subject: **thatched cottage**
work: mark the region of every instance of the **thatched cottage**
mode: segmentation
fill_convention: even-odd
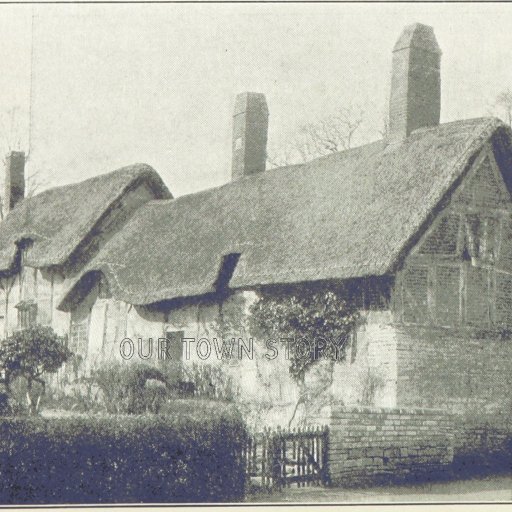
[[[25,158],[23,152],[13,152],[8,155],[6,169],[6,189],[3,203],[4,218],[0,224],[0,331],[3,337],[18,329],[22,329],[34,324],[50,325],[60,333],[67,333],[70,328],[69,315],[56,308],[63,292],[112,236],[122,228],[137,209],[150,200],[171,198],[169,191],[157,173],[148,165],[134,165],[75,184],[53,188],[29,198],[24,198],[24,170]]]
[[[385,406],[449,407],[453,410],[499,412],[510,410],[512,346],[512,130],[495,118],[480,118],[440,124],[440,50],[431,27],[417,24],[405,28],[393,50],[389,129],[386,139],[301,164],[270,170],[265,170],[268,110],[262,94],[247,93],[237,96],[234,115],[232,181],[226,185],[173,199],[154,171],[139,167],[110,174],[77,185],[51,190],[16,205],[0,226],[2,279],[5,301],[5,331],[23,325],[23,312],[37,302],[37,322],[52,323],[69,332],[71,348],[83,357],[87,368],[120,354],[120,343],[124,338],[211,339],[226,315],[244,317],[251,302],[261,291],[333,283],[344,284],[365,320],[354,335],[345,361],[334,366],[329,392],[344,403],[361,403],[371,386],[373,403]],[[282,364],[256,357],[225,365],[238,380],[244,394],[282,404],[293,404],[297,392]],[[181,346],[174,342],[172,358],[188,364]],[[205,362],[197,353],[193,360]]]

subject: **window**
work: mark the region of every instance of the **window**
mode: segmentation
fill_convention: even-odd
[[[15,306],[18,311],[18,329],[26,329],[33,326],[37,324],[37,305],[34,301],[28,300],[30,301],[22,301]]]
[[[183,345],[184,331],[167,331],[166,335],[167,347],[166,354],[162,356],[164,360],[169,358],[169,360],[174,361],[181,361],[183,352]]]
[[[69,345],[69,349],[75,356],[79,356],[84,360],[87,354],[88,336],[88,319],[85,319],[80,322],[71,322],[70,333]]]
[[[487,216],[482,216],[475,214],[468,214],[465,219],[465,241],[463,250],[463,254],[468,256],[464,259],[470,259],[473,265],[480,263],[494,263],[497,258],[497,245],[496,241],[498,228],[499,228],[497,219]]]

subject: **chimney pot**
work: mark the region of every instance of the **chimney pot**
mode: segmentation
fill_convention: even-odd
[[[25,198],[25,153],[18,151],[11,151],[6,157],[5,191],[4,206],[4,213],[6,214],[15,207],[18,202]]]
[[[441,52],[432,27],[418,23],[405,27],[395,46],[393,52],[389,121],[389,142],[400,142],[409,136],[412,131],[421,128],[439,125],[441,103],[440,68]]]
[[[259,173],[265,171],[266,161],[266,150],[268,130],[268,121],[269,113],[265,97],[262,93],[245,92],[236,96],[233,120],[232,163],[232,180]]]

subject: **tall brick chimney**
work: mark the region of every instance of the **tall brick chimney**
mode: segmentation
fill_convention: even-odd
[[[266,161],[266,151],[269,114],[265,96],[260,93],[245,92],[236,96],[233,123],[232,162],[232,181],[244,177],[265,171]]]
[[[3,203],[4,211],[4,215],[14,208],[17,203],[24,198],[25,192],[25,152],[12,151],[6,155],[5,191],[5,194]]]
[[[410,135],[414,129],[439,125],[441,100],[440,79],[440,68],[441,52],[434,34],[433,27],[416,23],[405,28],[394,47],[393,51],[388,140],[392,142],[400,142]]]

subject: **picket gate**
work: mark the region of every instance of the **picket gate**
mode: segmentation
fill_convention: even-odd
[[[329,431],[327,426],[310,426],[303,428],[287,428],[265,429],[261,432],[249,437],[245,452],[247,475],[252,479],[260,480],[262,487],[273,490],[280,489],[296,484],[298,487],[328,485],[329,481],[327,460]]]

